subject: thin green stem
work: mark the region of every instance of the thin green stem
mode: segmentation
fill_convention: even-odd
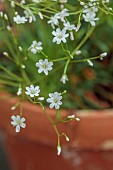
[[[73,51],[71,55],[74,56],[77,50],[79,50],[82,46],[87,40],[90,36],[94,30],[95,28],[96,27],[91,27],[89,31],[88,31],[86,35],[81,41],[78,45]]]

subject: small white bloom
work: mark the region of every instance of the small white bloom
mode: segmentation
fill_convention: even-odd
[[[105,52],[99,55],[102,57],[103,57],[107,56],[107,52]]]
[[[80,55],[81,54],[81,50],[77,50],[75,53],[76,55]]]
[[[60,80],[63,84],[66,84],[66,81],[68,81],[68,78],[66,74],[63,74]]]
[[[13,106],[12,105],[11,110],[15,110],[16,108],[17,107]]]
[[[51,25],[54,30],[56,24],[57,26],[59,23],[58,19],[60,18],[57,12],[54,16],[51,16],[49,22],[48,20],[48,24],[52,24]]]
[[[31,97],[38,96],[39,96],[40,90],[39,86],[34,87],[34,85],[30,85],[30,87],[26,87],[26,92],[25,93]]]
[[[20,15],[16,15],[18,16],[13,17],[15,23],[19,24],[23,24],[28,21],[27,20],[24,16],[22,18]]]
[[[47,99],[47,102],[52,104],[49,105],[50,109],[51,108],[55,107],[55,109],[59,109],[60,107],[61,104],[62,106],[62,101],[61,103],[62,98],[61,93],[55,92],[54,93],[50,93],[49,96],[50,98]]]
[[[21,51],[23,51],[23,48],[20,46],[18,47],[19,51],[23,52]]]
[[[40,19],[44,19],[43,14],[40,12],[38,12],[38,14],[40,18]]]
[[[8,20],[8,18],[7,14],[4,14],[4,19],[7,20]]]
[[[76,121],[80,121],[80,118],[77,117],[76,119],[75,117]]]
[[[38,70],[39,73],[43,72],[47,75],[48,75],[48,71],[51,71],[52,70],[53,62],[48,62],[48,59],[43,60],[41,59],[40,58],[39,62],[36,63],[36,67],[40,68]]]
[[[43,50],[42,46],[42,42],[38,42],[35,40],[34,40],[31,45],[30,48],[31,52],[34,54],[36,54],[38,51],[38,53],[42,50]]]
[[[98,10],[98,8],[94,6],[90,7],[89,7],[84,10],[83,13],[90,13],[92,16],[92,13],[96,13]]]
[[[43,101],[44,99],[44,97],[39,97],[38,100]]]
[[[15,116],[13,116],[15,115],[11,116],[11,119],[14,121],[11,121],[11,125],[12,125],[17,128],[15,128],[15,129],[17,133],[20,132],[20,127],[25,128],[26,126],[27,125],[23,122],[25,122],[25,118],[21,118],[19,115]]]
[[[23,64],[21,64],[21,68],[25,69],[27,67]]]
[[[99,18],[95,18],[96,16],[96,14],[94,13],[87,13],[85,14],[87,15],[83,14],[83,19],[84,17],[85,22],[91,22],[89,23],[93,26],[95,26],[95,21],[99,20]]]
[[[66,43],[66,39],[69,35],[70,34],[66,34],[66,30],[65,29],[61,30],[59,29],[61,28],[57,28],[55,32],[54,30],[52,33],[55,37],[53,38],[53,42],[57,42],[55,43],[60,44],[61,42],[61,41],[65,43]]]
[[[61,21],[64,22],[65,22],[65,17],[69,16],[68,9],[64,8],[66,9],[64,9],[60,12],[58,14],[60,18]]]
[[[70,38],[73,42],[74,38],[74,36],[72,30],[76,30],[76,28],[74,24],[70,24],[70,22],[64,22],[64,29],[70,31]]]
[[[101,59],[102,58],[107,56],[107,52],[103,52],[105,53],[100,54]]]
[[[4,15],[2,11],[0,11],[0,17],[4,17],[2,16]]]
[[[91,66],[93,66],[93,62],[91,60],[87,59],[87,63]]]
[[[67,116],[67,118],[71,119],[75,118],[75,115],[71,115]]]
[[[70,22],[65,22],[64,25],[64,29],[69,30],[69,31],[76,30],[76,28],[74,24],[70,24]]]
[[[66,136],[66,141],[70,142],[68,141],[70,140],[68,136]]]
[[[84,6],[86,4],[84,2],[80,1],[80,5]]]
[[[11,1],[11,7],[14,8],[15,8],[15,2],[13,1]]]
[[[4,55],[8,57],[10,55],[6,52],[3,52],[3,56]]]
[[[12,31],[12,29],[8,24],[6,27],[8,31]]]
[[[72,40],[74,40],[74,35],[72,31],[70,33],[70,40],[74,41]]]
[[[59,156],[61,153],[61,146],[57,146],[57,155]]]
[[[15,13],[16,17],[18,14],[18,12],[16,10]]]
[[[17,94],[18,96],[22,94],[22,88],[18,88]]]

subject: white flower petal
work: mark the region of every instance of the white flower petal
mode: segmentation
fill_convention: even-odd
[[[24,127],[25,129],[26,125],[25,123],[21,123],[20,125],[23,129]]]
[[[15,129],[17,133],[20,132],[20,125],[17,125]]]

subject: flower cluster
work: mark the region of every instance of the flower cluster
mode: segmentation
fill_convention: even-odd
[[[77,31],[77,29],[74,24],[71,24],[67,19],[68,15],[69,17],[69,13],[68,9],[64,8],[63,10],[57,13],[53,16],[51,16],[49,22],[48,20],[48,24],[51,24],[52,28],[56,30],[52,31],[53,36],[54,34],[53,42],[56,42],[56,44],[60,44],[61,42],[66,43],[66,38],[69,37],[69,32],[70,34],[70,39],[73,40],[74,40],[73,32],[71,31],[75,30],[73,31]],[[59,25],[61,21],[62,25],[62,28],[59,28]],[[57,26],[58,28],[56,28]]]

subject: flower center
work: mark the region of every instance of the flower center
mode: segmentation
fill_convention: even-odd
[[[58,35],[59,40],[60,39],[62,39],[62,37],[63,37],[61,33]]]

